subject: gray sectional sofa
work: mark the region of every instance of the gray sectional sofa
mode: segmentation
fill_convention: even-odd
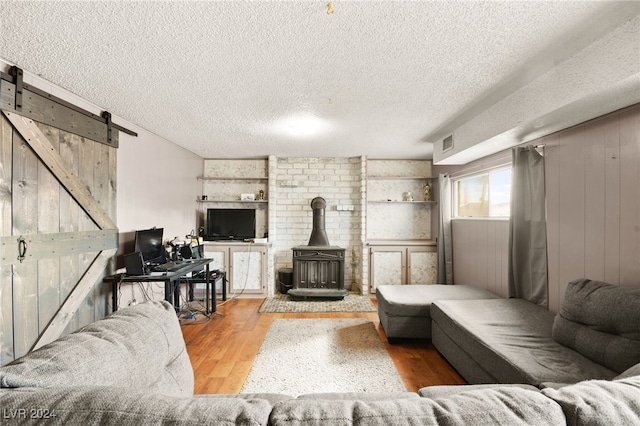
[[[438,300],[431,305],[431,313],[433,332],[432,343],[469,383],[525,383],[537,386],[550,382],[561,383],[573,383],[590,379],[610,380],[640,361],[640,288],[626,288],[586,279],[569,282],[561,309],[557,315],[538,305],[519,299],[461,300]]]
[[[529,385],[494,385],[438,386],[421,389],[418,393],[408,392],[398,393],[318,394],[293,396],[277,394],[193,395],[194,377],[179,324],[172,307],[167,302],[146,302],[117,312],[0,368],[0,404],[3,424],[122,425],[170,424],[179,425],[382,425],[422,424],[427,425],[483,425],[638,424],[640,420],[640,364],[611,380],[588,381],[566,386],[541,390]]]
[[[590,379],[610,380],[640,361],[640,289],[620,287],[597,281],[579,279],[569,283],[560,312],[556,315],[546,308],[521,299],[504,299],[484,290],[457,285],[380,286],[377,291],[378,309],[382,325],[391,343],[399,337],[431,338],[435,347],[470,384],[498,383],[524,383],[539,387],[546,383],[573,383]]]
[[[378,302],[378,316],[390,343],[395,343],[398,339],[407,338],[432,338],[431,307],[432,303],[439,300],[484,299],[494,299],[499,297],[491,292],[471,286],[463,285],[386,285],[378,286],[375,294]]]

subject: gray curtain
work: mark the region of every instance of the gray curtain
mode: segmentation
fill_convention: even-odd
[[[523,148],[513,148],[512,153],[512,178],[509,246],[509,272],[508,279],[509,297],[525,299],[539,305],[548,306],[547,253],[544,166],[544,159],[533,146]]]
[[[438,260],[437,279],[437,283],[453,285],[453,260],[452,249],[451,218],[452,205],[451,196],[451,185],[450,176],[446,174],[439,174],[439,227],[437,245]]]

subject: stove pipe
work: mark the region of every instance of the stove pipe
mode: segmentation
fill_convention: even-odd
[[[316,197],[311,202],[311,206],[313,210],[313,227],[308,246],[330,246],[327,235],[325,231],[325,215],[326,201],[321,197]]]

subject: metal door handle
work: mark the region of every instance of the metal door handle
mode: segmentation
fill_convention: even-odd
[[[17,259],[22,263],[25,258],[25,257],[27,250],[27,245],[26,241],[22,235],[18,239],[18,257]]]

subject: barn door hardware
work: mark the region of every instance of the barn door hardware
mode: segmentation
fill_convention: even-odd
[[[112,144],[113,143],[112,138],[112,123],[111,119],[112,119],[111,113],[107,111],[103,111],[101,115],[105,120],[105,122],[107,126],[107,140],[108,144]]]
[[[22,111],[23,77],[23,70],[16,66],[12,66],[10,69],[10,74],[13,78],[13,82],[15,85],[15,98],[14,105],[16,111]]]
[[[18,257],[17,259],[22,263],[25,258],[26,253],[27,249],[27,244],[25,238],[21,235],[18,239]]]

